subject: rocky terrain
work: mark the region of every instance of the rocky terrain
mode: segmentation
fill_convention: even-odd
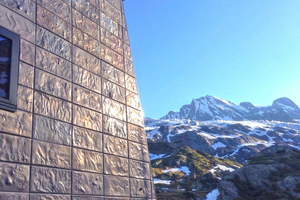
[[[183,106],[179,112],[170,112],[165,116],[160,119],[156,119],[144,118],[154,178],[158,192],[188,190],[195,191],[210,191],[223,184],[224,177],[248,167],[251,161],[253,165],[253,157],[262,152],[266,149],[275,145],[286,146],[291,148],[300,149],[300,109],[294,102],[287,98],[282,98],[275,100],[271,106],[259,107],[249,103],[242,103],[239,105],[215,97],[208,96],[194,99],[191,104]],[[241,168],[244,164],[247,167]],[[242,199],[247,197],[240,196]]]
[[[217,199],[220,200],[245,199],[243,200],[258,199],[284,199],[289,200],[300,199],[300,151],[290,147],[278,146],[273,146],[263,150],[257,155],[249,160],[247,166],[236,170],[223,178],[218,187],[218,190],[220,194]]]

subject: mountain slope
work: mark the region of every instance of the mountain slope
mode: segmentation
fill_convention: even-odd
[[[296,147],[300,149],[300,124],[298,123],[271,121],[205,121],[203,122],[187,120],[154,120],[146,119],[145,122],[149,146],[159,142],[166,142],[172,148],[179,148],[183,146],[189,147],[195,150],[201,151],[217,157],[225,158],[239,162],[243,164],[247,162],[248,158],[253,156],[260,151],[275,144],[279,144]],[[167,153],[170,151],[163,149],[167,147],[162,148],[158,148],[162,151],[157,150],[153,153],[151,148],[150,153],[160,154]]]
[[[152,170],[155,183],[165,188],[166,187],[176,189],[178,186],[185,189],[190,187],[196,190],[209,190],[214,189],[221,178],[229,172],[242,167],[242,165],[236,162],[231,161],[226,159],[218,158],[212,156],[203,152],[197,151],[192,149],[188,147],[180,147],[182,148],[173,149],[171,153],[167,154],[163,154],[159,157],[153,158],[152,156],[151,160]],[[207,181],[209,178],[209,182],[202,183],[204,178]],[[150,151],[155,147],[149,146]],[[166,145],[161,143],[160,146]],[[160,187],[157,185],[157,189]]]

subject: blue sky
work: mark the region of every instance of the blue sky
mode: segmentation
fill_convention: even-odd
[[[271,105],[273,100],[282,97],[289,97],[300,107],[300,0],[294,0],[179,0],[125,0],[124,4],[131,47],[141,102],[145,117],[160,118],[171,110],[179,111],[180,107],[185,104],[189,104],[193,98],[197,98],[207,95],[215,96],[238,103],[248,101],[256,105]]]

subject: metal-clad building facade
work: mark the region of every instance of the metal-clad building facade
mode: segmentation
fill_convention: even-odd
[[[60,200],[155,199],[154,189],[146,137],[143,126],[143,120],[134,71],[122,0],[0,0],[0,26],[20,36],[20,54],[18,63],[18,77],[9,77],[18,83],[16,96],[17,102],[16,111],[8,111],[0,108],[0,200]]]

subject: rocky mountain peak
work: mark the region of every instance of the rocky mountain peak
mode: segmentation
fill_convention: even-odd
[[[283,97],[284,98],[275,99],[277,100],[273,101],[272,107],[276,108],[287,109],[300,110],[298,106],[291,100],[289,98]]]
[[[221,99],[213,96],[207,95],[207,96],[192,100],[190,104],[185,105],[181,107],[180,112],[171,111],[160,119],[186,119],[202,121],[217,120],[233,120],[237,121],[252,120],[265,120],[288,121],[292,121],[295,119],[300,119],[300,110],[298,106],[291,100],[285,97],[277,99],[273,102],[272,106],[256,106],[249,102],[243,102],[238,105],[233,102]]]
[[[239,105],[249,110],[255,109],[256,108],[252,103],[248,102],[241,102]]]

